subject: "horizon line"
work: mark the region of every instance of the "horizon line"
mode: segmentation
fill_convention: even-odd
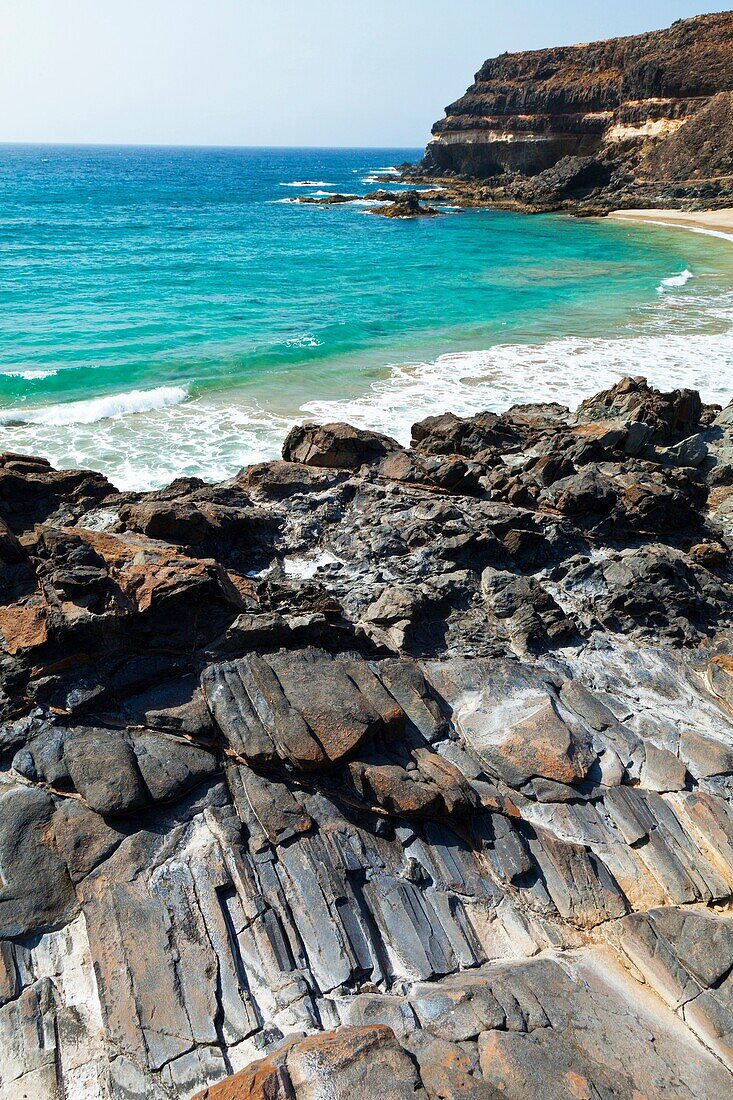
[[[140,142],[121,141],[117,142],[78,141],[0,140],[0,147],[22,146],[29,147],[90,148],[143,148],[214,149],[269,150],[307,150],[318,151],[341,150],[408,150],[425,148],[423,144],[333,145],[311,145],[289,144],[278,145],[222,143]]]

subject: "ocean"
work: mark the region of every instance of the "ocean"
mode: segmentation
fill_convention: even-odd
[[[290,424],[302,419],[345,420],[408,440],[413,421],[448,409],[463,414],[549,398],[572,406],[625,374],[646,375],[655,386],[697,386],[706,400],[727,403],[733,395],[733,242],[692,233],[602,220],[445,209],[443,217],[398,222],[371,216],[367,201],[337,206],[299,205],[294,196],[346,192],[364,197],[386,173],[400,185],[393,166],[419,158],[420,149],[303,150],[29,146],[0,146],[0,449],[39,454],[62,466],[86,466],[104,471],[119,488],[154,488],[184,474],[220,480],[253,461],[276,457]]]

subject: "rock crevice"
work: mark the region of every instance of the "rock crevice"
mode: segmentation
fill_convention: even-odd
[[[657,392],[640,379],[626,379],[573,412],[558,406],[527,406],[465,419],[448,414],[415,425],[411,447],[340,424],[301,426],[286,441],[284,461],[254,465],[220,486],[185,480],[150,494],[119,494],[95,474],[60,472],[23,455],[0,456],[0,638],[0,1097],[4,1100],[119,1100],[184,1097],[308,1100],[317,1096],[460,1097],[721,1097],[733,1082],[733,920],[733,575],[731,564],[732,411],[704,405],[691,391]]]

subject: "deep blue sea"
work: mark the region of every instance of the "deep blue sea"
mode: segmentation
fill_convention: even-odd
[[[434,220],[399,221],[376,218],[365,201],[339,206],[309,206],[293,201],[298,194],[349,192],[363,197],[387,174],[401,187],[394,165],[419,158],[418,149],[316,150],[0,146],[0,448],[41,453],[58,464],[99,467],[122,487],[155,487],[185,472],[213,479],[231,475],[247,462],[276,455],[288,426],[298,418],[345,419],[407,438],[412,421],[449,408],[462,414],[548,397],[571,405],[626,373],[645,374],[657,385],[698,385],[709,400],[733,398],[733,242],[693,233],[605,221],[449,210]]]

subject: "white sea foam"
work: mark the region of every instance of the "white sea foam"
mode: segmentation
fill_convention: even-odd
[[[53,426],[96,424],[107,419],[124,417],[131,414],[161,409],[184,401],[188,395],[187,388],[179,386],[164,386],[149,390],[136,390],[102,397],[35,408],[3,410],[0,414],[0,424],[7,425],[31,424]]]
[[[686,386],[699,389],[705,401],[726,404],[733,396],[733,295],[721,295],[712,311],[707,295],[671,290],[658,298],[643,322],[643,334],[618,338],[565,338],[532,345],[502,344],[486,350],[447,354],[433,361],[393,365],[361,392],[356,371],[351,396],[285,404],[276,389],[263,405],[243,394],[186,400],[183,387],[164,387],[71,404],[2,413],[2,444],[6,449],[44,455],[58,466],[83,466],[101,470],[121,489],[152,489],[185,474],[217,481],[231,476],[244,465],[278,457],[286,433],[293,424],[306,419],[323,421],[342,420],[409,441],[411,425],[421,418],[450,410],[465,417],[485,409],[501,411],[515,403],[554,400],[571,407],[628,374],[645,376],[658,388]],[[686,331],[674,330],[680,304],[685,303]],[[303,343],[316,338],[305,331],[289,338]]]
[[[366,393],[355,399],[312,401],[303,405],[300,412],[318,421],[345,421],[395,436],[403,442],[409,441],[411,424],[417,420],[449,410],[464,417],[485,409],[500,411],[518,402],[555,401],[572,406],[629,374],[646,376],[651,384],[663,388],[683,386],[699,389],[707,402],[727,403],[733,396],[729,367],[733,358],[733,329],[718,335],[652,335],[618,339],[572,337],[534,345],[501,344],[488,350],[445,355],[432,362],[394,365],[387,377],[372,384]]]
[[[305,580],[312,579],[318,571],[329,565],[339,563],[340,559],[328,550],[319,553],[312,557],[302,556],[284,557],[283,562],[283,571],[286,577]]]
[[[41,380],[58,375],[57,369],[29,368],[28,369],[10,370],[2,372],[2,377],[19,378],[26,381],[34,381]]]
[[[214,481],[230,477],[244,465],[278,457],[285,436],[297,419],[297,412],[288,418],[263,409],[255,402],[241,399],[239,403],[230,405],[205,401],[199,398],[184,403],[151,409],[131,415],[119,415],[95,422],[52,424],[41,419],[17,424],[0,428],[0,439],[3,448],[43,455],[59,468],[86,467],[104,472],[117,487],[123,490],[147,490],[160,487],[180,476],[198,476]]]
[[[317,180],[295,180],[297,181],[284,182],[280,184],[280,186],[287,187],[327,187],[332,185],[329,181]]]
[[[656,220],[644,220],[643,224],[648,224],[666,228],[680,228],[696,234],[710,236],[733,242],[733,234],[724,231],[695,226],[682,222],[675,221],[671,222]]]
[[[285,346],[289,348],[315,348],[323,346],[323,342],[316,337],[309,333],[302,333],[285,340]]]
[[[685,227],[690,229],[690,231],[698,234],[715,237],[726,240],[733,243],[733,234],[727,232],[699,227]]]
[[[668,290],[684,287],[694,276],[688,268],[676,275],[663,279],[657,289],[661,294]]]

